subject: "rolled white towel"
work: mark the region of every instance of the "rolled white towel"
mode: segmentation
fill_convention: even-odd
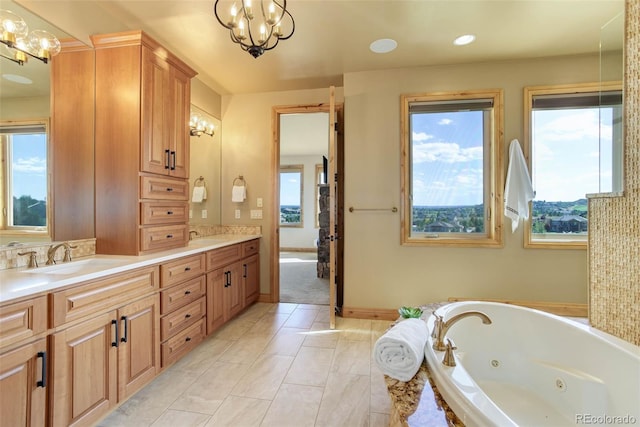
[[[399,322],[376,341],[374,348],[374,359],[384,374],[404,382],[409,381],[416,373],[420,367],[424,358],[424,350],[428,336],[428,329],[425,321],[417,318],[408,318]]]

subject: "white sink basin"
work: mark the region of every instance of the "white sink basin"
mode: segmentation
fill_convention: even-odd
[[[110,259],[86,259],[84,260],[74,261],[67,263],[63,263],[32,269],[23,270],[22,273],[41,274],[69,275],[74,274],[89,273],[105,269],[122,263],[122,260]]]

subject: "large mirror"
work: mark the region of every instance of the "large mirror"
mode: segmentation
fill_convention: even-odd
[[[31,57],[22,66],[6,58],[0,58],[0,141],[2,161],[0,168],[0,211],[2,215],[2,225],[0,231],[0,246],[16,241],[24,243],[50,241],[48,225],[51,221],[51,207],[53,196],[49,190],[50,176],[52,172],[49,167],[50,149],[49,139],[50,105],[50,65]],[[48,31],[60,39],[70,38],[68,34],[10,0],[2,2],[1,8],[14,12],[26,22],[30,31],[37,29]],[[0,45],[4,53],[10,53],[4,45]]]

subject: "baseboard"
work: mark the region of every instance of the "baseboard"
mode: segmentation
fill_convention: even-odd
[[[374,320],[388,320],[392,321],[398,319],[399,315],[398,311],[393,309],[368,308],[342,307],[342,317],[347,318],[369,319]]]
[[[273,301],[271,294],[260,293],[262,294],[259,295],[258,302],[267,303],[272,303],[277,301]]]
[[[476,301],[497,302],[522,306],[539,310],[562,316],[581,317],[588,317],[588,305],[581,303],[563,303],[539,301],[523,301],[515,300],[493,299],[465,298],[455,297],[451,297],[447,299],[449,302],[466,301]]]
[[[280,252],[307,252],[312,253],[317,252],[317,248],[297,248],[291,247],[293,248],[284,247],[280,247]]]

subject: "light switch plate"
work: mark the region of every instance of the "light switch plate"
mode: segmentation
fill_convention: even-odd
[[[206,209],[203,209],[201,213],[201,217],[204,219],[206,219],[208,215],[208,213]]]
[[[236,209],[235,212],[235,219],[240,219],[241,217],[241,211],[238,209]]]
[[[257,207],[263,207],[263,199],[261,198],[257,198]]]
[[[250,215],[251,215],[251,219],[262,219],[262,209],[258,209],[256,210],[251,210]]]
[[[192,219],[193,217],[193,210],[191,209],[189,209],[189,218]]]

